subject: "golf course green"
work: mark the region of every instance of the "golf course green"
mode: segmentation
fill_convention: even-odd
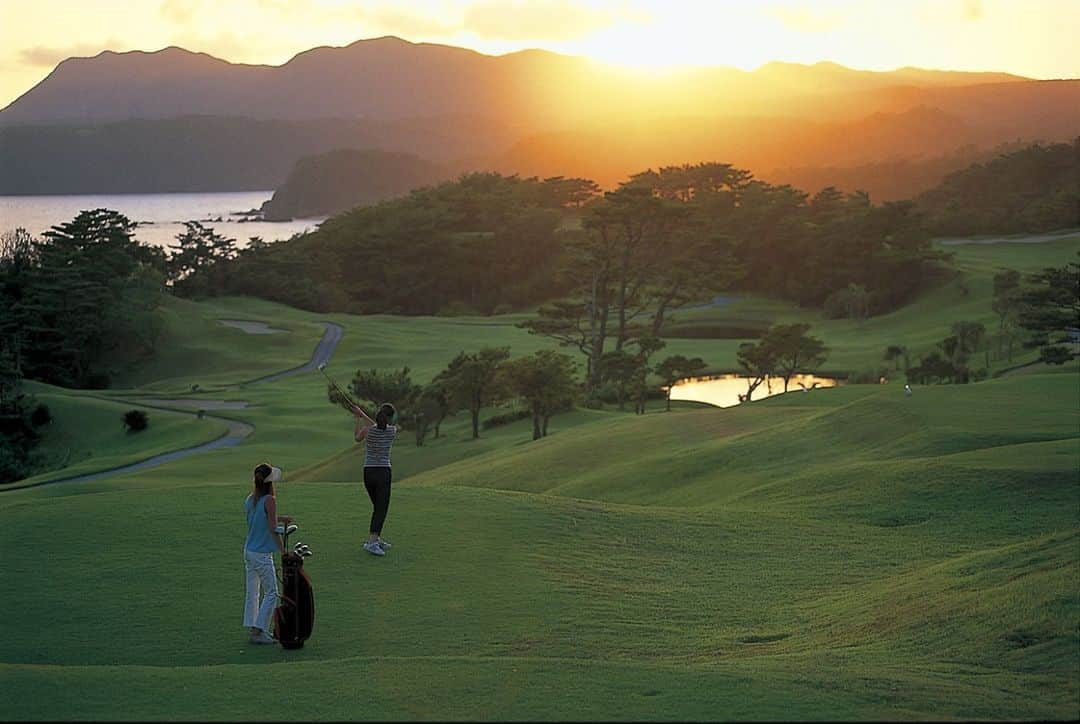
[[[781,395],[724,410],[690,402],[649,401],[646,413],[581,407],[551,418],[551,435],[532,442],[530,419],[494,427],[472,441],[467,411],[445,421],[440,436],[417,448],[407,432],[394,444],[394,490],[384,534],[395,546],[383,559],[361,550],[371,507],[361,481],[362,458],[349,415],[327,401],[325,378],[313,371],[258,385],[250,381],[308,362],[329,321],[345,330],[326,370],[344,384],[358,369],[409,367],[414,381],[425,384],[461,350],[508,344],[515,358],[555,344],[515,327],[529,312],[481,318],[314,314],[247,297],[196,302],[169,298],[156,359],[113,380],[115,389],[89,392],[26,383],[54,414],[40,447],[57,468],[0,488],[7,612],[0,623],[0,717],[7,720],[820,720],[1075,719],[1080,713],[1080,363],[1036,364],[1037,351],[1017,349],[1013,361],[991,360],[989,379],[972,384],[918,386],[906,397],[902,371],[883,384],[859,384]],[[818,313],[754,296],[675,314],[679,320],[725,323],[806,321],[831,350],[822,372],[841,376],[894,367],[881,356],[890,344],[926,353],[961,319],[993,325],[992,274],[1006,267],[1028,273],[1076,259],[1079,234],[1048,242],[949,246],[963,275],[893,313],[860,321],[823,319]],[[304,564],[315,586],[315,632],[302,650],[250,646],[242,622],[244,501],[254,465],[266,459],[286,470],[277,490],[279,512],[293,516],[314,555]],[[242,443],[87,482],[58,482],[219,439],[231,419],[254,427]],[[679,338],[660,353],[703,357],[711,371],[735,371],[738,340]],[[128,409],[144,409],[151,424],[141,433],[124,432],[119,418]],[[253,335],[219,320],[262,321],[284,332]],[[193,414],[196,401],[244,401],[245,406]],[[189,401],[170,410],[142,406],[147,399]]]

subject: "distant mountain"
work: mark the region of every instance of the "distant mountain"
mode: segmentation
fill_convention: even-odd
[[[362,205],[368,205],[407,194],[413,189],[443,181],[455,176],[453,168],[432,163],[410,154],[370,150],[343,149],[303,158],[296,165],[285,182],[262,207],[263,217],[270,221],[304,217],[329,216]]]
[[[464,169],[486,169],[534,175],[589,176],[606,187],[645,167],[717,159],[761,172],[776,168],[849,166],[943,155],[970,144],[985,149],[1016,139],[1054,141],[1072,138],[1080,127],[1080,80],[1037,81],[1001,73],[966,73],[906,68],[889,72],[860,71],[833,64],[769,63],[752,72],[718,66],[648,74],[537,49],[493,57],[465,49],[386,37],[302,52],[281,66],[242,65],[173,47],[151,53],[136,51],[66,59],[44,80],[0,112],[0,193],[72,193],[277,188],[300,157],[346,148],[401,152]]]
[[[385,37],[358,41],[344,47],[320,47],[300,53],[281,66],[236,64],[172,46],[156,52],[103,52],[92,58],[66,58],[43,80],[0,112],[1,124],[96,123],[133,119],[163,119],[195,115],[234,116],[268,120],[339,118],[381,120],[467,114],[487,115],[534,130],[605,119],[614,112],[651,115],[688,114],[784,115],[786,103],[802,115],[812,110],[807,98],[902,86],[933,88],[1028,80],[1014,75],[908,70],[889,72],[858,71],[827,62],[809,66],[773,62],[751,72],[722,67],[700,68],[650,76],[580,58],[533,50],[493,57],[462,48]]]
[[[501,151],[518,137],[509,129],[486,119],[470,117],[440,117],[399,122],[352,120],[287,121],[211,117],[190,117],[173,119],[131,121],[86,125],[39,125],[0,127],[0,195],[268,190],[282,185],[298,159],[333,149],[354,148],[415,153],[436,162],[449,162],[458,157],[485,157]]]
[[[774,184],[787,184],[813,194],[830,185],[844,192],[864,191],[877,203],[909,199],[940,185],[948,174],[967,168],[973,164],[988,161],[1002,154],[1018,150],[1027,144],[1020,142],[1013,142],[990,149],[981,148],[973,145],[963,146],[952,152],[937,156],[921,156],[873,161],[849,166],[819,166],[779,168],[758,174],[760,178]]]
[[[900,113],[879,113],[849,122],[814,122],[790,117],[674,118],[647,123],[614,124],[605,129],[537,134],[519,142],[493,164],[500,171],[542,176],[560,174],[586,176],[607,187],[644,168],[712,160],[731,163],[759,174],[772,169],[793,166],[851,166],[878,160],[941,155],[962,146],[989,142],[979,128],[934,108],[919,107]]]
[[[539,73],[568,77],[586,61],[538,51],[495,57],[460,48],[430,44],[413,44],[393,37],[359,41],[342,48],[320,47],[299,54],[282,66],[242,65],[172,46],[156,52],[104,52],[92,58],[70,58],[60,63],[49,76],[0,112],[0,124],[97,123],[136,119],[164,119],[196,115],[243,117],[265,120],[358,119],[384,120],[453,115],[473,115],[480,111],[503,117],[532,112],[541,123],[546,115],[543,102],[521,84],[531,84]],[[506,114],[499,106],[514,105],[515,113]]]

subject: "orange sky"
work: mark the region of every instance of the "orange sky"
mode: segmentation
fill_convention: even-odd
[[[361,38],[396,35],[415,42],[440,42],[496,55],[533,46],[656,70],[678,64],[723,65],[752,69],[772,59],[806,63],[827,60],[862,69],[886,70],[904,66],[1010,72],[1037,78],[1080,78],[1080,57],[1074,37],[1080,26],[1080,0],[696,0],[427,0],[412,2],[371,0],[0,0],[0,107],[41,81],[63,57],[93,55],[103,50],[155,50],[174,44],[235,62],[280,64],[302,50],[321,45],[344,45]]]

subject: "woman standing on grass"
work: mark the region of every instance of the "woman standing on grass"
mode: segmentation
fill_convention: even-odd
[[[250,643],[271,644],[277,642],[269,632],[271,618],[278,602],[277,578],[272,554],[277,551],[284,555],[285,551],[283,540],[275,530],[278,522],[288,524],[292,520],[287,516],[277,516],[273,483],[281,479],[282,470],[265,462],[255,467],[253,474],[253,490],[243,502],[248,524],[248,531],[244,546],[246,593],[244,616],[244,625],[250,629]],[[263,598],[260,604],[260,588]]]
[[[355,438],[357,442],[365,441],[366,446],[363,473],[364,484],[373,506],[368,538],[363,545],[363,549],[376,556],[384,556],[391,547],[389,542],[381,538],[381,531],[388,511],[391,489],[391,469],[390,454],[392,445],[397,433],[397,426],[389,424],[396,417],[396,411],[392,404],[384,403],[380,407],[373,421],[358,405],[351,408],[356,416]]]

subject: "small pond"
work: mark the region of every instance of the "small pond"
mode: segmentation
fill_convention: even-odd
[[[740,404],[742,396],[746,395],[751,378],[735,374],[708,377],[690,378],[677,382],[672,388],[671,399],[703,402],[722,407],[731,407]],[[835,387],[843,383],[837,379],[804,374],[794,376],[789,380],[788,393],[798,394],[824,388]],[[784,393],[784,381],[782,377],[769,377],[754,390],[751,400],[757,400]]]

